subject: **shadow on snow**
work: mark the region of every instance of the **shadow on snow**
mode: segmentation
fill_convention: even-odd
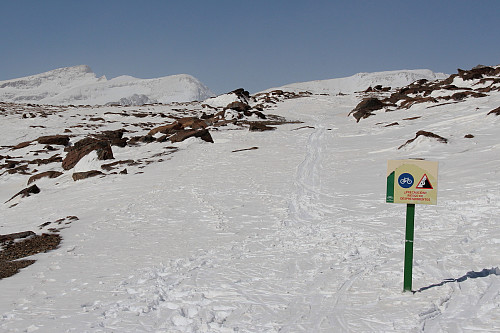
[[[429,286],[423,287],[414,292],[414,293],[419,292],[421,292],[434,287],[442,286],[448,283],[455,282],[462,282],[470,278],[471,279],[486,277],[490,275],[495,275],[500,276],[500,267],[495,267],[497,268],[486,269],[486,268],[478,272],[474,271],[467,272],[464,276],[458,278],[454,278],[446,279],[438,284],[434,284]]]

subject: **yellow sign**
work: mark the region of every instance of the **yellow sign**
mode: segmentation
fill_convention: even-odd
[[[438,162],[421,160],[408,159],[406,160],[390,160],[388,161],[386,202],[391,203],[420,204],[428,204],[433,205],[437,204],[437,194]]]

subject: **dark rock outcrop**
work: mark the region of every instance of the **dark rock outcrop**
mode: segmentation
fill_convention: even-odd
[[[27,142],[22,142],[11,148],[13,150],[21,149],[26,147],[30,145],[33,142],[31,141],[25,141]]]
[[[196,137],[201,139],[207,142],[213,143],[214,142],[208,130],[209,129],[202,129],[200,130],[184,130],[176,132],[176,133],[169,138],[169,140],[173,143],[177,142],[181,142],[191,137]]]
[[[73,173],[72,177],[74,181],[82,180],[85,179],[97,176],[104,175],[101,171],[95,170],[90,170],[92,171],[81,172],[77,172]]]
[[[74,146],[67,148],[68,152],[66,156],[62,162],[62,166],[64,170],[68,170],[74,167],[80,160],[82,158],[91,152],[95,150],[97,153],[99,161],[100,160],[114,159],[110,143],[106,140],[101,140],[93,138],[85,138],[77,142],[76,142]]]
[[[352,114],[357,121],[358,122],[362,119],[369,117],[371,115],[373,115],[372,111],[378,110],[384,108],[385,104],[377,98],[372,97],[370,98],[366,98],[361,101],[349,114],[350,115]]]
[[[53,135],[51,136],[45,136],[39,137],[36,141],[41,144],[56,145],[61,145],[65,146],[69,145],[70,137],[66,135]]]
[[[125,147],[127,144],[127,139],[122,137],[125,131],[124,129],[118,129],[120,130],[109,131],[105,131],[101,133],[97,134],[94,135],[95,138],[102,141],[108,141],[112,146]]]
[[[29,187],[22,190],[5,202],[6,203],[12,200],[16,197],[18,196],[23,197],[28,197],[32,195],[32,194],[36,194],[40,193],[40,189],[35,185],[33,185]]]
[[[51,178],[56,178],[63,174],[62,172],[54,171],[47,171],[45,172],[39,173],[34,175],[30,177],[27,184],[29,185],[31,183],[42,178],[46,178],[44,177]]]
[[[259,122],[251,122],[250,125],[249,130],[252,131],[266,131],[275,130],[276,128],[277,127],[267,126],[266,124]]]
[[[231,109],[240,112],[244,112],[250,110],[251,108],[249,105],[243,102],[239,101],[235,101],[227,105],[224,109]]]
[[[14,242],[8,240],[4,242],[4,247],[2,251],[0,251],[0,279],[9,277],[17,273],[21,269],[35,263],[35,260],[17,260],[19,259],[36,254],[46,252],[58,248],[59,245],[62,239],[60,235],[54,234],[48,234],[36,235],[32,232],[27,232],[30,236],[21,241]]]
[[[488,113],[487,115],[493,114],[497,116],[499,116],[500,114],[500,107],[497,108],[489,112]]]
[[[443,143],[447,143],[448,141],[449,140],[436,134],[431,132],[421,130],[417,132],[415,138],[409,140],[405,143],[397,148],[400,149],[416,140],[419,136],[423,136],[431,138],[438,139],[436,140]]]

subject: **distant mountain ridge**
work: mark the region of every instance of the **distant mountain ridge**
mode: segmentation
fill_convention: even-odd
[[[393,88],[402,87],[421,79],[426,79],[431,81],[436,80],[441,80],[446,78],[450,75],[442,73],[436,73],[427,69],[419,69],[415,70],[405,70],[387,71],[368,73],[359,73],[349,77],[303,82],[288,84],[280,87],[265,90],[265,92],[278,89],[295,92],[306,91],[318,94],[324,93],[333,94],[344,93],[348,94],[365,90],[370,87],[373,87],[378,85],[389,86]]]
[[[111,103],[116,103],[124,105],[140,105],[148,103],[164,103],[200,101],[215,95],[210,89],[193,76],[182,74],[150,79],[141,79],[130,76],[121,76],[108,80],[105,76],[97,77],[88,65],[80,65],[71,67],[60,68],[39,74],[0,82],[0,101],[6,102],[47,104],[58,105],[74,104],[81,105],[103,105]]]

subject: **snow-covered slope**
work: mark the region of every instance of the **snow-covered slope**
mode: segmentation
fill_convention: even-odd
[[[0,81],[0,102],[33,103],[56,105],[67,105],[71,104],[82,105],[103,105],[109,103],[118,103],[124,105],[139,105],[156,102],[163,103],[196,101],[203,100],[214,95],[209,89],[198,80],[190,75],[182,74],[153,79],[140,79],[129,76],[122,76],[108,80],[104,76],[97,78],[90,68],[85,65],[63,68],[40,74],[12,80]]]
[[[303,123],[284,123],[272,131],[250,132],[248,119],[208,122],[213,144],[194,137],[182,142],[164,142],[158,134],[146,136],[153,127],[165,125],[180,117],[207,117],[220,112],[236,93],[212,101],[212,105],[191,104],[187,107],[168,105],[133,107],[41,107],[0,103],[0,235],[30,230],[36,233],[58,233],[63,237],[59,248],[27,258],[37,261],[11,277],[0,280],[0,332],[267,332],[500,332],[500,180],[499,176],[500,154],[500,70],[496,68],[458,76],[440,84],[420,83],[391,92],[400,98],[358,121],[349,114],[364,97],[384,95],[379,93],[311,95],[261,94],[267,126],[272,124],[271,113]],[[413,278],[413,292],[402,293],[405,229],[405,205],[385,203],[387,159],[423,158],[439,162],[438,205],[416,207]],[[72,169],[64,170],[58,158],[68,157],[64,146],[37,142],[37,137],[65,133],[73,145],[81,139],[121,129],[128,140],[126,146],[112,146],[114,160],[98,160],[96,153],[87,155]],[[57,178],[43,178],[35,181],[41,192],[3,203],[25,187],[32,174],[47,171],[62,172]],[[97,177],[73,182],[72,174],[92,168],[103,172]],[[447,139],[447,143],[423,135],[403,146],[420,131],[432,132]]]
[[[277,88],[272,88],[265,91],[269,91],[278,89],[295,92],[306,91],[317,94],[325,94],[352,93],[365,90],[370,87],[374,87],[380,85],[393,88],[405,86],[419,79],[436,80],[446,78],[448,75],[441,73],[435,73],[426,69],[419,70],[407,70],[389,71],[369,73],[359,73],[349,77],[343,78],[324,80],[320,80],[290,84]]]

